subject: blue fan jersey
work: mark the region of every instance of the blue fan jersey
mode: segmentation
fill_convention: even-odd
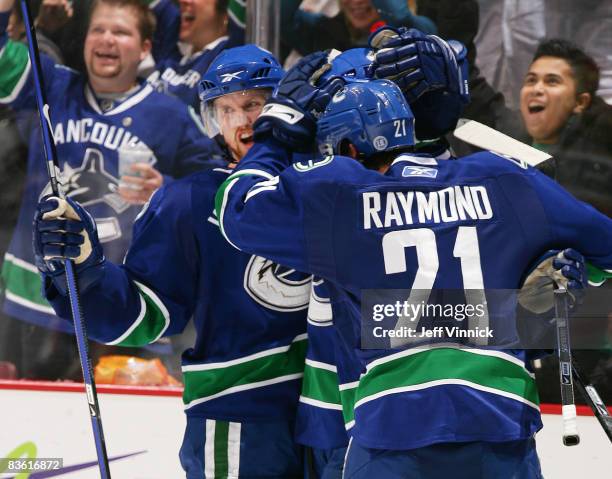
[[[367,169],[351,158],[337,156],[290,165],[290,153],[272,140],[255,145],[233,175],[229,177],[216,196],[221,228],[228,241],[243,251],[258,254],[325,279],[329,283],[332,305],[339,304],[343,310],[334,316],[334,324],[347,348],[352,349],[363,370],[355,393],[353,438],[364,447],[384,449],[413,449],[440,442],[487,441],[508,441],[528,438],[541,428],[537,389],[523,350],[467,347],[452,343],[399,350],[360,348],[362,291],[370,289],[518,289],[529,266],[546,250],[571,247],[583,253],[589,261],[608,270],[612,265],[612,221],[572,196],[538,171],[487,151],[456,160],[443,157],[399,155],[385,174]]]
[[[306,348],[306,317],[311,285],[311,277],[280,266],[260,257],[239,252],[230,246],[221,235],[214,212],[214,194],[231,171],[216,169],[195,174],[167,185],[156,192],[134,225],[133,240],[123,265],[106,262],[104,278],[80,296],[89,336],[109,344],[131,346],[149,344],[161,337],[180,333],[192,317],[197,333],[196,344],[183,353],[184,402],[187,415],[231,421],[251,421],[290,420],[294,417],[300,391]],[[60,297],[51,285],[46,294],[59,317],[71,318],[68,297]]]
[[[154,52],[156,63],[155,67],[156,71],[149,76],[148,80],[158,91],[169,94],[178,98],[185,103],[192,106],[195,111],[200,111],[200,102],[198,94],[198,86],[202,76],[216,56],[224,49],[244,44],[244,38],[246,7],[244,3],[234,0],[230,0],[228,7],[228,14],[229,20],[228,31],[229,35],[220,37],[204,47],[201,51],[194,52],[188,44],[178,43],[178,30],[180,22],[180,13],[177,5],[171,0],[161,0],[150,5],[159,25],[156,30],[154,46]]]
[[[216,143],[204,136],[199,120],[188,107],[177,100],[155,92],[149,84],[137,86],[120,101],[97,98],[84,77],[43,57],[43,73],[50,110],[50,117],[61,170],[58,175],[67,195],[84,205],[95,218],[107,258],[121,263],[130,242],[133,222],[140,208],[126,203],[117,192],[119,181],[118,167],[120,150],[129,145],[149,153],[150,163],[164,175],[166,182],[199,170],[226,163]],[[36,128],[30,134],[27,180],[17,226],[3,266],[3,276],[6,286],[5,312],[15,317],[46,326],[70,331],[70,327],[57,320],[51,307],[41,296],[39,280],[31,247],[31,225],[39,195],[50,192],[40,130]],[[3,46],[0,56],[0,102],[18,110],[36,110],[34,88],[26,45],[8,41],[5,33],[1,38]]]

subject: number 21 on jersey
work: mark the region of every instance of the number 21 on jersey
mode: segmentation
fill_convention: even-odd
[[[407,272],[405,249],[411,247],[415,247],[418,266],[407,302],[415,304],[419,303],[427,304],[431,290],[434,285],[439,268],[439,258],[435,233],[431,228],[418,228],[389,232],[383,236],[382,245],[386,274],[394,274]],[[489,325],[489,318],[487,310],[477,233],[476,226],[459,226],[453,251],[453,256],[460,259],[462,278],[467,304],[480,304],[484,306],[485,313],[482,317],[470,316],[468,320],[468,327],[472,329],[477,327],[486,329]],[[399,330],[403,327],[415,327],[419,318],[409,318],[400,316],[394,329]],[[406,345],[410,340],[406,338],[391,338],[391,347],[398,347]],[[477,345],[487,345],[487,337],[474,339]]]

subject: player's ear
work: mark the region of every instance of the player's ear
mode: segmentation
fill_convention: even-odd
[[[573,110],[573,113],[578,114],[582,113],[590,106],[592,98],[590,93],[584,92],[576,95],[576,103]]]
[[[351,142],[346,139],[341,141],[338,149],[341,156],[347,156],[357,160],[358,155],[358,151],[356,147]]]
[[[147,39],[142,42],[141,48],[140,61],[143,61],[151,51],[152,47],[152,43],[151,40]]]

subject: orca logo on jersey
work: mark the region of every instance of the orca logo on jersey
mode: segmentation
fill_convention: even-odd
[[[269,309],[285,312],[298,311],[307,308],[310,300],[311,276],[296,271],[279,265],[259,256],[252,256],[245,270],[244,287],[247,292],[256,302]]]
[[[131,205],[123,200],[118,193],[119,180],[107,171],[103,154],[100,150],[93,148],[87,148],[81,166],[73,169],[69,164],[65,164],[61,173],[58,177],[66,195],[78,202],[84,207],[90,209],[103,204],[109,206],[117,216],[126,211]],[[97,224],[99,237],[101,242],[107,242],[120,238],[122,234],[117,217],[113,216],[99,217],[94,209],[91,213]],[[46,186],[40,197],[51,193],[50,185]]]

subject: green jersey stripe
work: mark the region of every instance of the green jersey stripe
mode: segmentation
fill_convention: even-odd
[[[152,343],[158,340],[167,329],[170,323],[169,312],[162,302],[151,289],[141,283],[134,281],[139,291],[141,307],[139,315],[129,328],[118,338],[108,343],[109,345],[132,346],[140,346]]]
[[[28,54],[27,47],[23,44],[9,40],[3,49],[0,58],[0,103],[8,103],[13,102],[22,90],[29,75],[31,67]]]
[[[516,401],[521,402],[539,411],[539,400],[535,403],[523,397],[513,393],[502,391],[499,389],[484,386],[477,383],[459,379],[451,379],[447,380],[436,380],[410,386],[400,387],[386,390],[364,398],[355,403],[355,409],[366,403],[389,395],[421,390],[428,389],[439,386],[454,385],[464,386],[481,391],[494,394],[512,399]]]
[[[320,367],[312,366],[312,362],[307,360],[304,369],[304,376],[302,388],[302,396],[314,400],[337,405],[341,404],[340,392],[338,386],[338,378],[337,373]]]
[[[229,423],[228,421],[217,420],[215,425],[214,446],[215,476],[215,478],[228,478],[228,445]]]
[[[368,371],[379,365],[395,360],[399,358],[418,354],[424,351],[428,351],[438,349],[452,349],[461,350],[471,354],[496,357],[512,363],[524,369],[525,372],[535,379],[535,375],[526,369],[524,363],[518,358],[509,354],[500,351],[488,349],[480,349],[463,345],[458,343],[439,343],[426,346],[421,346],[401,351],[397,353],[374,360],[367,364],[366,369]]]
[[[524,367],[495,355],[474,354],[468,350],[452,348],[437,348],[428,350],[420,350],[413,354],[401,356],[389,361],[379,363],[373,367],[369,367],[367,373],[361,378],[357,393],[355,408],[370,401],[388,395],[447,384],[459,384],[518,400],[536,408],[539,403],[539,399],[534,378]]]
[[[252,360],[214,369],[183,371],[184,387],[183,399],[187,409],[196,405],[225,395],[301,378],[303,374],[307,341],[305,338],[295,341],[284,351],[259,357]]]
[[[291,374],[284,376],[276,377],[272,379],[263,381],[253,382],[236,386],[229,387],[209,396],[198,398],[188,403],[186,403],[183,409],[187,410],[199,404],[228,395],[241,392],[248,390],[260,388],[284,382],[285,382],[303,378],[303,372]],[[185,389],[183,395],[183,400],[185,404],[185,394],[193,395],[194,387],[189,388],[189,390],[185,384]],[[209,387],[208,389],[213,389]]]
[[[349,423],[354,423],[354,411],[356,399],[357,391],[357,387],[358,383],[349,383],[355,386],[349,387],[340,388],[340,396],[342,407],[342,412],[345,425],[347,429],[353,426],[348,426]]]
[[[221,362],[187,365],[182,366],[182,372],[204,371],[214,369],[223,369],[240,364],[251,362],[256,359],[281,353],[285,353],[289,351],[293,343],[307,340],[307,334],[305,333],[297,336],[293,339],[291,344],[270,349],[261,351],[256,353],[231,360],[222,362]]]
[[[24,306],[50,314],[55,315],[53,310],[45,299],[41,294],[41,278],[36,267],[24,261],[17,258],[10,254],[5,254],[2,270],[2,278],[5,285],[7,297],[13,301],[23,305]]]

